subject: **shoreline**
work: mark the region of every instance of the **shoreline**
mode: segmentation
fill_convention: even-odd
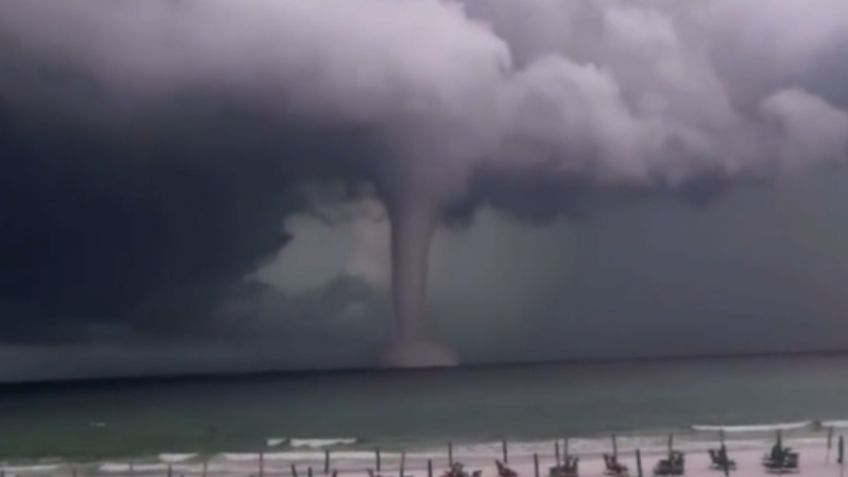
[[[282,450],[266,449],[262,452],[233,452],[208,455],[193,453],[165,453],[145,457],[80,461],[44,458],[25,462],[2,462],[0,469],[6,477],[139,476],[201,477],[205,475],[217,477],[293,477],[292,468],[297,468],[297,477],[333,475],[348,477],[368,477],[368,469],[377,470],[375,450],[356,450],[340,447],[332,449]],[[428,477],[428,461],[432,463],[434,477],[440,477],[449,464],[447,447],[440,447],[404,452],[380,451],[380,477],[400,476],[401,465],[405,477]],[[841,476],[845,469],[836,464],[838,432],[828,452],[826,436],[808,437],[784,436],[784,443],[800,453],[800,471],[795,475],[830,477]],[[564,441],[518,441],[508,443],[508,465],[522,477],[536,477],[534,456],[538,456],[539,477],[548,477],[548,469],[556,463],[556,442],[563,456],[566,452]],[[655,436],[620,436],[616,438],[619,460],[630,469],[630,475],[636,476],[636,449],[640,449],[645,477],[652,474],[653,465],[667,454],[666,441]],[[771,475],[761,464],[761,458],[774,440],[773,434],[756,439],[726,439],[729,457],[737,462],[737,470],[729,474],[743,477],[757,477]],[[503,460],[502,442],[451,445],[452,460],[464,464],[467,471],[482,470],[482,477],[497,477],[495,460]],[[568,439],[568,454],[580,458],[580,476],[598,477],[604,474],[603,453],[612,453],[612,439],[573,439]],[[707,449],[718,447],[718,440],[693,440],[683,436],[675,436],[674,448],[686,454],[686,475],[700,477],[724,475],[720,470],[711,469]]]

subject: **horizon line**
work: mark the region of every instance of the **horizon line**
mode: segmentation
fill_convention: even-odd
[[[447,372],[458,370],[481,370],[493,368],[509,368],[543,366],[609,365],[633,362],[639,363],[662,362],[677,362],[703,360],[725,360],[745,358],[771,358],[827,356],[848,356],[848,347],[839,349],[743,352],[733,353],[714,353],[597,357],[582,357],[562,359],[543,359],[519,361],[470,363],[453,366],[393,367],[344,367],[289,369],[275,368],[235,371],[194,371],[167,373],[112,375],[8,381],[0,381],[0,391],[23,391],[54,388],[78,387],[125,386],[139,386],[154,384],[223,381],[247,381],[274,378],[297,378],[340,375],[420,373]]]

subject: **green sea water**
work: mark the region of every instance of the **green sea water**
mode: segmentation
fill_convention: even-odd
[[[274,437],[326,438],[356,437],[354,448],[422,446],[451,439],[457,442],[491,440],[506,436],[512,439],[541,439],[565,436],[600,436],[612,433],[640,433],[687,432],[693,424],[735,425],[848,418],[848,357],[842,356],[777,357],[518,366],[398,372],[304,374],[220,379],[84,383],[49,386],[5,386],[0,391],[0,459],[59,457],[85,459],[155,454],[161,452],[204,452],[261,450]]]

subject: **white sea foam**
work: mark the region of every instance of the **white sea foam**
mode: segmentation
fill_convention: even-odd
[[[848,428],[848,420],[830,420],[826,421],[822,421],[821,426],[825,428],[833,427],[836,428]]]
[[[224,460],[236,462],[250,461],[259,459],[259,453],[224,453],[220,455]]]
[[[312,461],[316,461],[323,460],[324,454],[320,452],[306,452],[289,451],[285,452],[263,453],[264,460],[280,460],[303,461],[309,460]]]
[[[265,453],[263,458],[267,461],[278,461],[282,460],[294,462],[323,462],[325,455],[323,452],[310,451],[280,451],[282,452]],[[374,461],[376,454],[372,451],[332,451],[330,457],[333,462],[345,461],[368,462]],[[402,453],[398,452],[384,452],[381,452],[381,459],[385,462],[399,459]],[[407,456],[425,456],[429,454],[423,452],[408,452]],[[445,451],[438,453],[433,453],[433,456],[445,456]]]
[[[763,432],[773,432],[779,430],[797,430],[811,427],[814,421],[801,421],[799,422],[763,424],[722,426],[720,425],[693,425],[692,429],[696,431],[707,432],[716,432],[723,431],[727,433],[740,433]]]
[[[288,438],[268,438],[266,441],[266,445],[269,447],[273,447],[278,446],[288,441]]]
[[[120,463],[106,462],[99,465],[99,471],[104,472],[127,472],[131,466],[127,463]]]
[[[373,460],[375,457],[375,453],[372,451],[335,451],[331,454],[333,459],[346,460],[356,460],[354,461],[363,460]],[[381,456],[390,456],[395,455],[392,453],[382,453]]]
[[[6,474],[13,473],[25,473],[30,472],[35,473],[46,472],[50,472],[54,471],[59,468],[59,465],[54,465],[35,464],[31,465],[4,466],[3,470]]]
[[[99,472],[110,473],[125,473],[130,471],[130,463],[103,462],[98,468]],[[131,468],[135,471],[140,472],[158,472],[167,470],[167,465],[162,463],[133,463]]]
[[[160,461],[168,463],[174,463],[183,462],[193,458],[198,454],[194,453],[163,453],[158,456]]]
[[[348,445],[355,444],[358,440],[355,438],[293,438],[289,440],[292,447],[306,447],[315,448],[342,445]]]

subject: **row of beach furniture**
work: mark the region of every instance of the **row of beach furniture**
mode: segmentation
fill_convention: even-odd
[[[779,439],[769,453],[763,457],[763,466],[771,473],[787,474],[799,471],[799,454],[788,447],[783,447]],[[666,458],[659,460],[653,469],[653,474],[657,476],[668,476],[685,475],[685,454],[679,451],[671,450]],[[736,470],[737,465],[735,461],[729,458],[726,448],[723,444],[720,448],[708,450],[711,462],[710,469],[727,471]],[[579,458],[567,456],[562,464],[550,468],[549,477],[577,477]],[[619,461],[615,454],[604,454],[605,470],[604,474],[611,476],[629,476],[629,470],[627,466]],[[499,477],[518,477],[516,472],[499,461],[496,462]]]
[[[685,457],[684,453],[677,451],[670,451],[667,458],[658,461],[653,470],[654,475],[660,476],[683,475],[685,471]],[[626,476],[630,474],[627,466],[619,462],[616,455],[604,454],[605,468],[605,475],[616,476]]]
[[[779,438],[769,452],[763,456],[762,463],[768,472],[783,474],[799,471],[799,454],[788,447],[784,447]],[[685,453],[671,449],[667,457],[659,460],[653,469],[653,475],[658,476],[670,476],[685,475]],[[555,466],[549,468],[549,477],[579,477],[579,457],[565,456],[564,460]],[[722,470],[726,472],[736,469],[736,462],[729,458],[726,447],[722,444],[721,448],[708,450],[711,462],[710,467],[715,470]],[[619,461],[616,454],[604,454],[605,470],[604,474],[609,476],[620,477],[629,475],[628,467]],[[470,472],[465,469],[462,463],[454,462],[440,477],[481,477],[482,472],[478,470]],[[498,477],[518,477],[517,472],[500,461],[495,460]],[[381,477],[369,469],[369,477]]]

